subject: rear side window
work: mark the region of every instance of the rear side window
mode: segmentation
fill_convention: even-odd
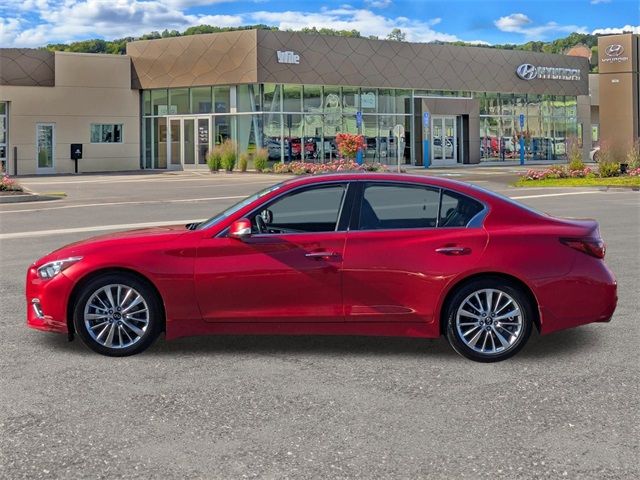
[[[421,186],[383,185],[370,184],[365,186],[360,213],[359,230],[393,229],[406,228],[428,228],[436,226],[439,208],[439,190]]]
[[[448,190],[443,190],[438,227],[463,227],[467,225],[473,217],[479,213],[483,208],[482,204],[470,198]]]

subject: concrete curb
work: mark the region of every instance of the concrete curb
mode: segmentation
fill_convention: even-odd
[[[0,195],[0,204],[4,204],[21,203],[29,202],[46,201],[59,200],[67,196],[51,195],[43,195],[24,192],[23,194],[5,195]]]

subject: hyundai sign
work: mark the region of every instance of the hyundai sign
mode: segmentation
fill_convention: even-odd
[[[606,47],[604,51],[605,55],[601,60],[602,63],[621,63],[625,62],[629,60],[629,55],[624,55],[625,51],[623,45],[619,44],[611,44]]]
[[[522,79],[528,81],[536,79],[565,80],[581,80],[581,73],[580,69],[562,68],[555,67],[537,66],[530,64],[522,64],[516,68],[516,74]]]

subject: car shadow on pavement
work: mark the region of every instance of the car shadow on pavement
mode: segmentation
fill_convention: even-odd
[[[187,337],[167,342],[162,337],[142,355],[149,356],[168,356],[184,354],[235,354],[242,353],[265,354],[317,354],[395,355],[425,357],[455,358],[457,355],[444,338],[432,339],[392,337],[340,336],[321,336],[221,335]],[[542,337],[535,331],[525,348],[517,354],[516,359],[538,359],[546,357],[563,357],[581,351],[593,350],[601,343],[597,327],[584,327],[559,332]],[[63,335],[42,335],[41,340],[46,348],[64,350],[71,354],[84,355],[95,355],[77,338],[71,343]]]

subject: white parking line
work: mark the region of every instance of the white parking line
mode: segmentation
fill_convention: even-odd
[[[202,220],[196,220],[190,219],[188,220],[179,220],[155,222],[136,223],[82,227],[62,229],[43,230],[27,232],[19,232],[0,234],[0,240],[19,239],[65,234],[107,231],[114,230],[122,230],[162,226],[181,224],[186,224]]]
[[[574,195],[597,194],[601,194],[606,193],[597,189],[593,191],[589,191],[569,192],[560,193],[542,194],[536,195],[516,196],[510,197],[517,200],[521,199],[525,199],[538,198],[548,197],[569,196]]]
[[[67,209],[82,208],[99,207],[121,205],[131,205],[135,204],[139,205],[144,204],[154,204],[196,202],[207,201],[224,200],[239,199],[246,198],[246,195],[241,195],[237,196],[232,196],[210,197],[187,199],[165,200],[132,201],[120,202],[114,202],[94,203],[70,205],[56,206],[48,208],[38,208],[15,210],[10,210],[0,211],[0,214],[33,212],[44,211]]]

